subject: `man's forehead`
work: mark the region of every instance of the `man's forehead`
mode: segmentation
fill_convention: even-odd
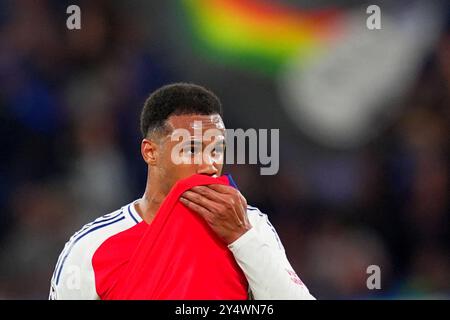
[[[192,115],[175,115],[169,117],[166,123],[170,126],[172,130],[179,129],[184,129],[194,132],[194,130],[206,130],[211,129],[226,130],[222,119],[220,115],[216,114],[210,115],[198,115],[194,114]]]

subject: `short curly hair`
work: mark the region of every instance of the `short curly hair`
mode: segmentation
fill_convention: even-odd
[[[218,114],[222,117],[222,107],[219,98],[211,91],[199,85],[188,83],[175,83],[161,87],[152,93],[145,102],[142,111],[140,121],[140,127],[143,138],[147,137],[151,133],[165,128],[165,121],[172,115],[177,115],[192,114],[207,115]]]

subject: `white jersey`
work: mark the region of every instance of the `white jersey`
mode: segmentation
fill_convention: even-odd
[[[254,207],[248,205],[247,214],[252,228],[238,239],[228,246],[238,264],[242,270],[248,282],[251,296],[255,299],[314,299],[314,298],[292,268],[287,258],[282,244],[274,228],[269,221],[267,216]],[[142,221],[134,206],[136,200],[116,211],[101,217],[86,225],[69,239],[59,257],[52,277],[49,299],[81,299],[85,300],[100,299],[97,292],[96,273],[92,262],[95,254],[100,246],[109,238],[135,226]]]

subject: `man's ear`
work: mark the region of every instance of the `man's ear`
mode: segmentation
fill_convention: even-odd
[[[144,160],[148,165],[153,166],[157,164],[158,157],[159,153],[159,145],[155,142],[152,140],[145,138],[144,138],[141,143],[141,153]]]

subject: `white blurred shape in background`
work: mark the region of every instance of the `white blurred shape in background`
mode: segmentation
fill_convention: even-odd
[[[288,113],[303,132],[324,145],[336,148],[351,148],[361,146],[374,137],[394,119],[401,106],[401,98],[411,89],[425,57],[436,43],[443,23],[443,16],[437,3],[417,2],[409,7],[402,6],[398,11],[381,9],[381,30],[369,30],[366,25],[366,21],[369,16],[363,8],[349,12],[341,37],[311,63],[306,65],[298,61],[289,62],[278,80],[279,91],[283,105]]]

